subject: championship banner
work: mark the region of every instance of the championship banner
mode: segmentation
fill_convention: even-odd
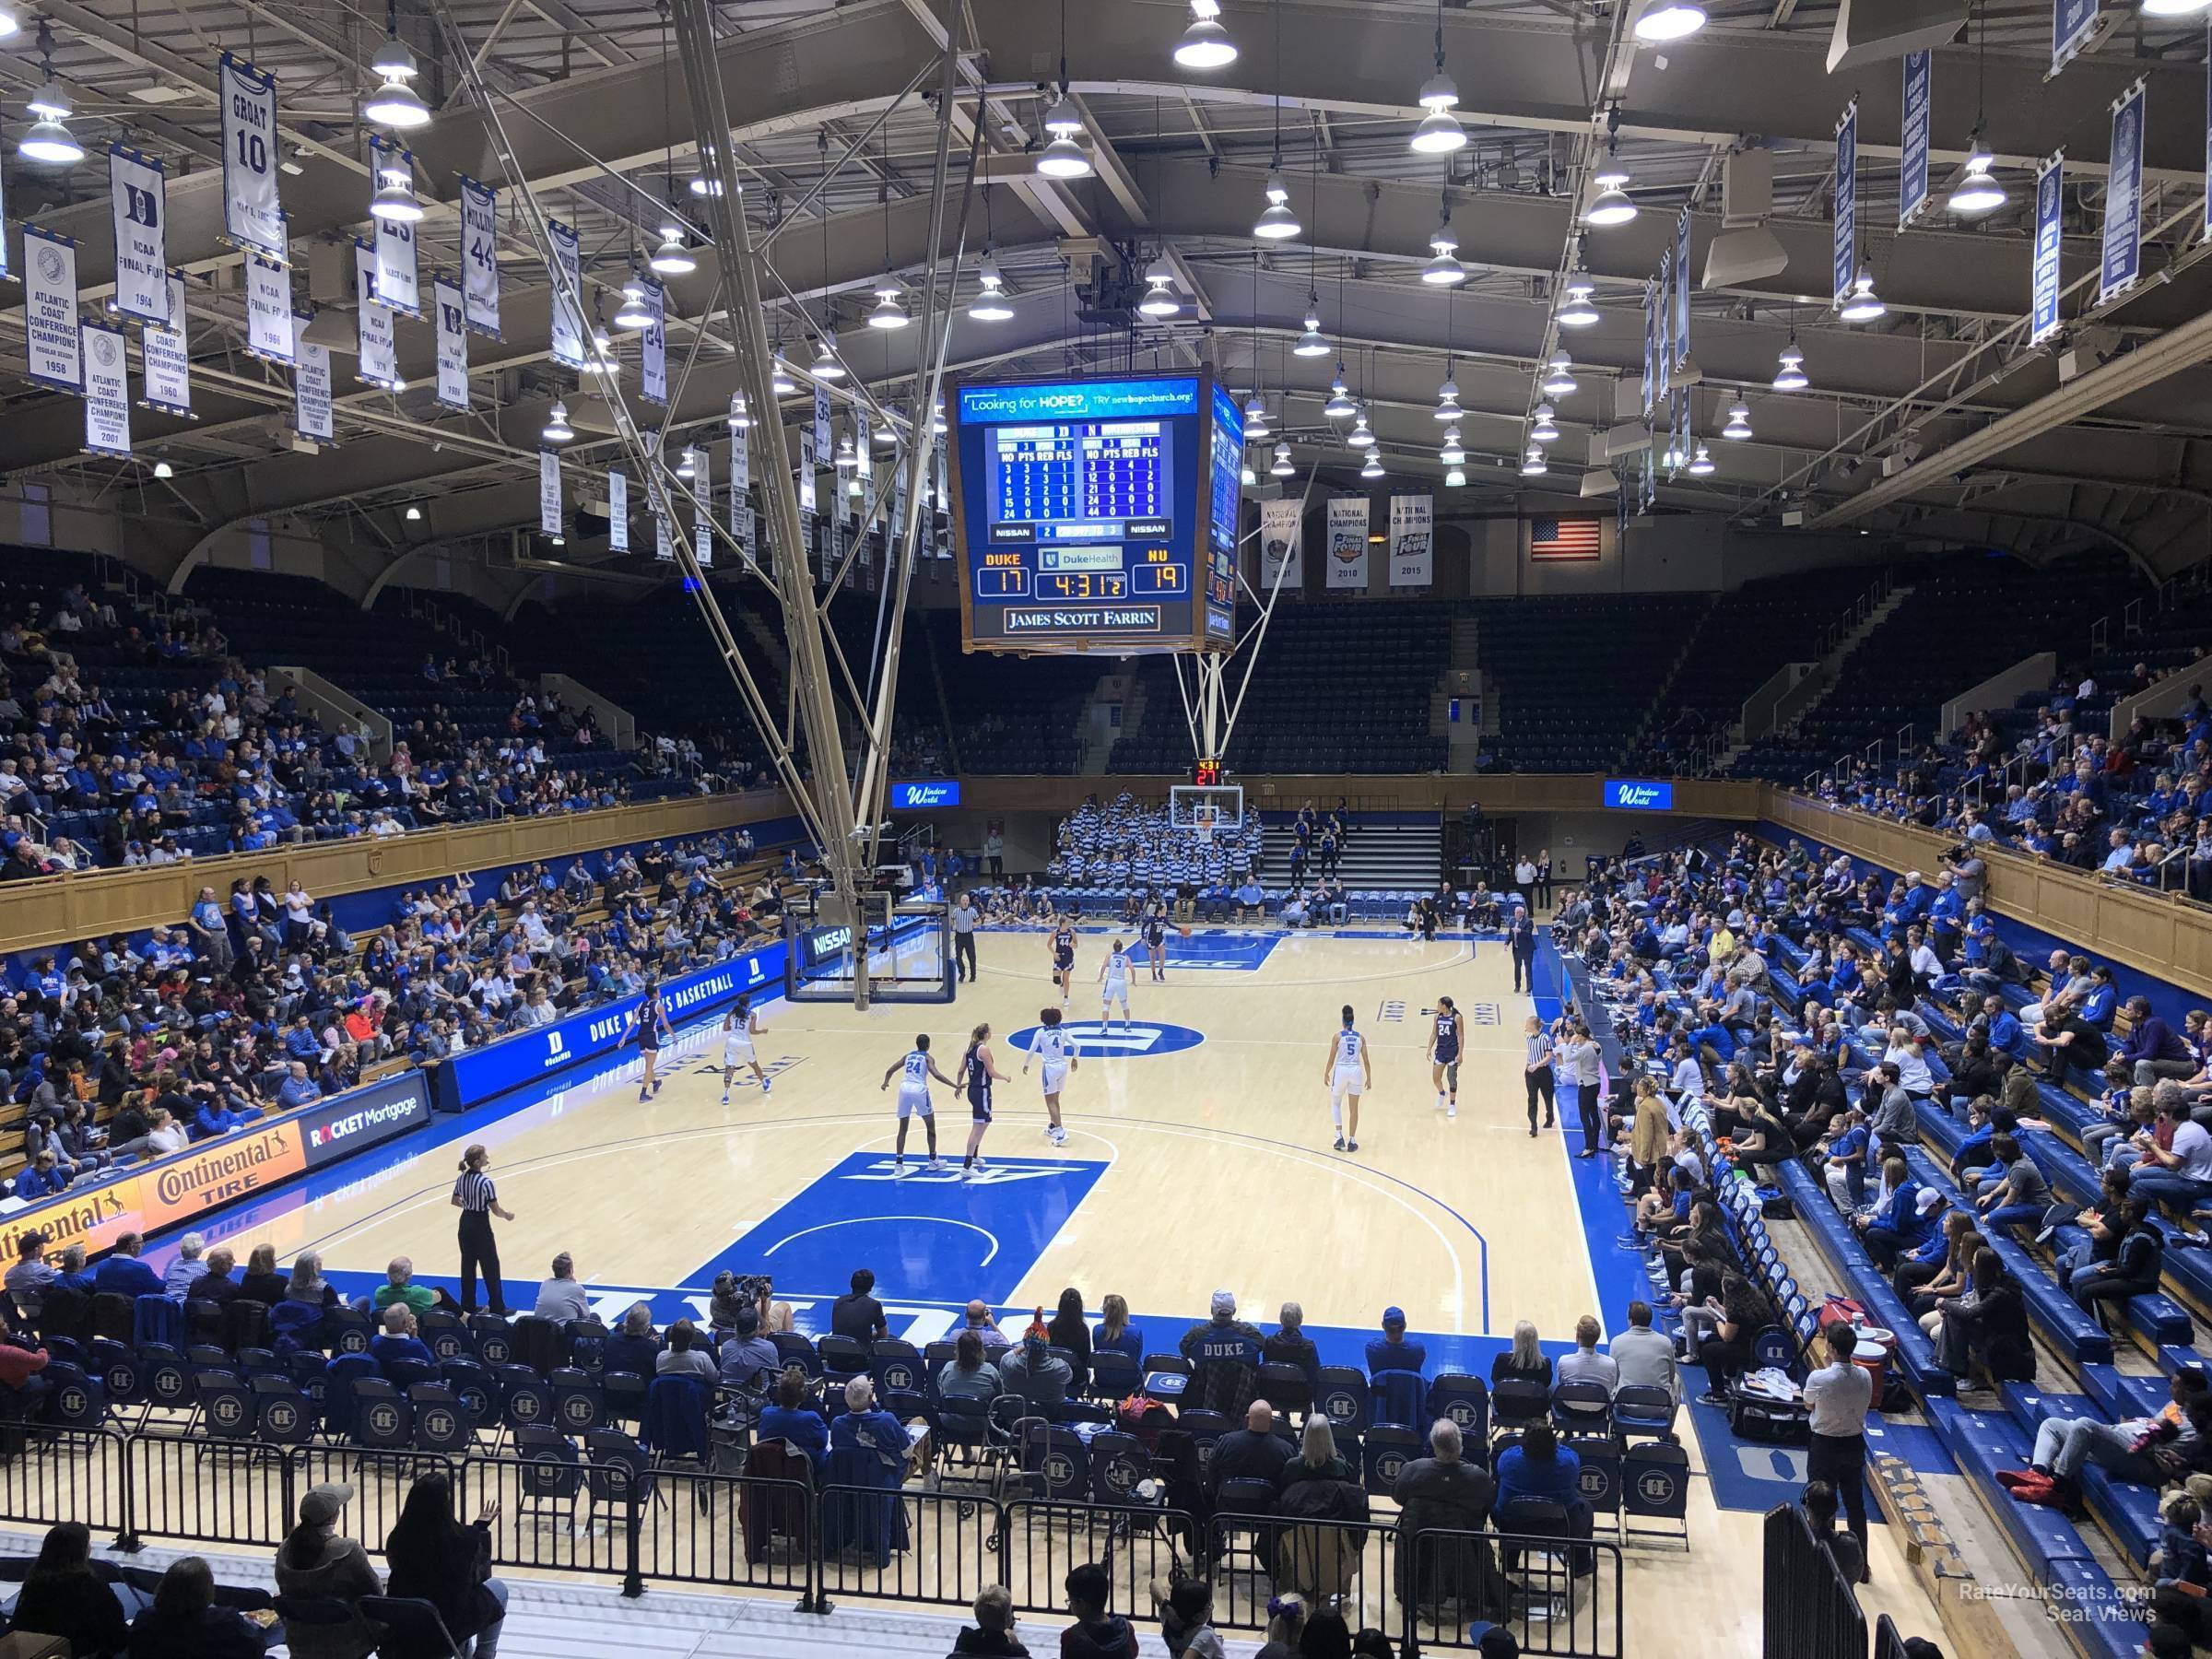
[[[2037,170],[2035,227],[2031,255],[2031,348],[2055,334],[2060,326],[2063,151],[2053,155]]]
[[[834,441],[831,427],[831,401],[827,388],[818,382],[813,389],[813,425],[814,454],[818,457],[833,453]]]
[[[2100,0],[2053,0],[2052,55],[2050,76],[2054,76],[2087,45],[2095,28],[2100,8]]]
[[[711,568],[712,561],[712,462],[710,453],[702,447],[693,449],[695,476],[690,485],[692,493],[694,552],[695,560],[702,569]]]
[[[85,449],[99,455],[127,456],[131,453],[126,339],[121,331],[88,324],[82,328],[85,418]]]
[[[674,562],[675,557],[668,519],[661,512],[656,511],[652,515],[654,531],[655,557],[657,560]]]
[[[244,265],[247,322],[247,348],[252,354],[269,360],[288,364],[294,361],[289,276],[284,267],[249,253]]]
[[[2142,223],[2142,174],[2147,81],[2140,79],[2112,105],[2112,132],[2104,217],[2099,301],[2100,306],[2135,285],[2140,275],[2140,241]]]
[[[645,308],[651,320],[641,334],[641,394],[647,400],[665,406],[668,400],[666,364],[665,308],[665,285],[647,276],[639,279]]]
[[[1364,591],[1368,583],[1368,536],[1371,508],[1366,497],[1332,498],[1327,504],[1327,536],[1326,587],[1331,590]]]
[[[1690,209],[1686,205],[1677,218],[1674,251],[1675,288],[1674,364],[1677,369],[1688,363],[1690,355],[1689,339],[1691,310],[1690,245],[1692,222]]]
[[[433,306],[437,329],[435,371],[437,402],[443,406],[465,411],[469,406],[465,304],[462,287],[440,276],[432,280]]]
[[[1658,284],[1658,307],[1654,395],[1663,403],[1668,395],[1674,361],[1672,337],[1674,314],[1673,251],[1670,247],[1662,251]]]
[[[556,361],[580,371],[584,364],[584,338],[579,312],[573,308],[582,297],[580,246],[576,231],[557,220],[547,220],[547,230],[559,276],[553,286],[550,323],[550,354]]]
[[[1276,591],[1278,584],[1295,593],[1302,589],[1302,502],[1297,500],[1280,499],[1260,502],[1261,577],[1259,584],[1263,599]]]
[[[1648,423],[1654,412],[1657,392],[1655,359],[1657,310],[1660,303],[1658,286],[1653,282],[1647,282],[1643,308],[1643,343],[1641,396],[1643,417]]]
[[[747,504],[735,509],[733,531],[747,563],[757,570],[760,568],[756,549],[756,522],[753,509]]]
[[[463,175],[458,178],[461,197],[463,279],[465,327],[496,339],[500,337],[499,275],[497,262],[498,229],[497,192]]]
[[[610,547],[617,552],[629,551],[629,509],[627,496],[627,476],[619,471],[609,471],[606,477],[608,498],[609,537]]]
[[[1924,49],[1903,56],[1900,193],[1898,224],[1900,230],[1911,225],[1929,200],[1932,53]]]
[[[329,348],[296,337],[295,391],[296,394],[295,428],[301,435],[328,442],[335,439],[332,372]],[[312,319],[306,315],[296,315],[293,320],[297,335],[302,335]]]
[[[797,499],[802,512],[812,512],[818,510],[818,489],[816,478],[818,451],[817,434],[813,429],[802,428],[800,434],[800,461],[797,482]],[[819,402],[824,395],[818,390],[818,419],[820,419]]]
[[[540,533],[549,538],[562,536],[562,495],[560,467],[557,453],[541,449],[539,456],[539,488]]]
[[[185,417],[192,416],[185,285],[180,276],[170,275],[170,323],[166,325],[147,325],[140,331],[140,343],[143,369],[143,404],[163,413]]]
[[[421,308],[414,224],[384,217],[374,219],[375,277],[374,289],[376,300],[391,310],[419,320]],[[371,178],[380,180],[386,170],[413,177],[412,154],[398,145],[382,141],[372,135],[370,139]]]
[[[43,385],[74,392],[82,391],[81,347],[75,242],[27,224],[23,229],[27,371],[30,379]]]
[[[218,81],[221,117],[224,194],[224,239],[240,249],[282,264],[288,261],[285,222],[279,201],[276,84],[273,76],[264,75],[243,60],[226,53],[219,59]]]
[[[162,163],[117,143],[110,146],[111,190],[115,265],[115,291],[111,302],[117,312],[145,324],[166,324],[170,297],[165,250],[165,176]]]
[[[1389,508],[1389,585],[1393,588],[1427,588],[1433,584],[1433,522],[1434,498],[1430,495],[1393,495]]]
[[[1841,310],[1853,288],[1857,273],[1855,224],[1857,105],[1854,99],[1847,107],[1836,129],[1833,239],[1833,304]]]
[[[733,429],[731,450],[731,480],[733,494],[742,497],[750,488],[749,433],[747,429]]]
[[[359,301],[358,309],[358,378],[366,383],[390,391],[396,391],[399,380],[394,313],[375,300],[375,254],[369,245],[356,239],[357,289]]]

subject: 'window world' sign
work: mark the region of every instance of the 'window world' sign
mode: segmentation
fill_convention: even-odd
[[[1666,811],[1674,809],[1674,785],[1670,781],[1609,780],[1603,781],[1603,805],[1608,808],[1653,811]]]

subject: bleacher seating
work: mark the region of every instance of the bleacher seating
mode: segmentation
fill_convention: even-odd
[[[1485,745],[1485,766],[1498,771],[1556,772],[1607,771],[1622,760],[1713,598],[1706,594],[1638,594],[1597,596],[1478,599],[1470,603],[1478,626],[1478,659],[1483,677],[1497,689],[1500,731],[1495,745]]]

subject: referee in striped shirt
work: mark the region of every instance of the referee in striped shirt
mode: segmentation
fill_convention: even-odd
[[[450,1201],[461,1212],[458,1231],[462,1289],[461,1307],[464,1315],[475,1312],[477,1275],[480,1265],[486,1284],[490,1314],[506,1317],[499,1257],[490,1218],[512,1221],[515,1217],[499,1204],[494,1182],[485,1171],[488,1159],[488,1148],[479,1142],[466,1147]]]

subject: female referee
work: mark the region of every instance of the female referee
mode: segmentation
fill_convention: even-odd
[[[511,1222],[515,1217],[498,1203],[495,1182],[485,1171],[489,1158],[486,1145],[476,1143],[466,1147],[451,1196],[451,1205],[459,1209],[458,1240],[461,1272],[461,1308],[464,1314],[475,1312],[478,1267],[483,1273],[490,1314],[506,1316],[498,1251],[490,1222],[491,1215]]]

